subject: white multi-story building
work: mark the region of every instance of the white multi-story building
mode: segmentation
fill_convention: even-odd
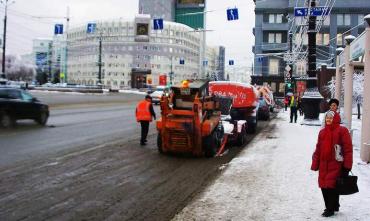
[[[50,39],[39,38],[33,40],[33,44],[32,55],[36,68],[37,77],[39,81],[45,81],[50,80],[51,76],[51,72],[52,68],[51,63],[52,41],[51,39]]]
[[[153,30],[153,21],[149,15],[138,15],[133,21],[113,20],[96,22],[96,30],[92,33],[87,33],[87,25],[69,29],[67,38],[68,48],[67,70],[69,83],[94,85],[98,83],[99,65],[98,67],[99,55],[99,44],[100,38],[102,47],[101,52],[101,60],[103,64],[101,72],[102,76],[101,83],[107,87],[125,87],[140,88],[149,85],[159,85],[159,76],[163,75],[167,75],[167,80],[171,79],[173,84],[179,83],[182,79],[188,79],[196,77],[200,77],[200,61],[201,33],[197,32],[193,29],[185,25],[173,22],[165,21],[163,30]],[[207,70],[211,73],[216,71],[217,65],[217,50],[210,49],[205,58],[208,62]]]

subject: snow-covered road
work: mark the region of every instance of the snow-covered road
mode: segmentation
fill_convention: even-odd
[[[310,170],[311,158],[320,128],[288,123],[288,112],[282,112],[272,123],[272,128],[267,128],[261,133],[232,161],[226,166],[221,176],[177,215],[173,220],[292,220],[328,220],[320,216],[324,208],[324,204],[321,193],[317,183],[317,173]],[[357,220],[366,221],[370,220],[370,165],[365,165],[359,158],[359,136],[360,122],[354,122],[354,145],[354,161],[353,170],[354,174],[359,176],[359,193],[348,196],[340,196],[340,211],[330,220]]]

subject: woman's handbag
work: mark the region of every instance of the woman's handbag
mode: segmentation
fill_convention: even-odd
[[[336,190],[339,195],[348,195],[353,194],[359,192],[359,190],[357,184],[358,177],[353,175],[343,176],[341,176],[337,178],[336,183]]]

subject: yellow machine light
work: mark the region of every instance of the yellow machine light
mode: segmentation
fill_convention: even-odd
[[[187,80],[183,80],[182,83],[182,88],[188,88],[189,86],[189,81]]]

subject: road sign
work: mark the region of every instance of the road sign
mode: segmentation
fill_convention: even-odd
[[[94,33],[96,29],[96,23],[88,23],[87,26],[87,33]]]
[[[180,59],[179,63],[183,65],[185,64],[185,60],[184,59]]]
[[[203,61],[203,66],[208,66],[208,61],[206,60]]]
[[[63,34],[63,24],[55,24],[54,34],[56,35],[59,34]]]
[[[234,60],[229,60],[229,65],[234,65]]]
[[[285,69],[288,73],[291,69],[292,68],[288,65],[286,65]]]
[[[297,7],[295,8],[294,9],[294,16],[298,17],[309,16],[307,15],[314,16],[325,16],[329,14],[329,8],[327,7],[316,7],[310,8],[310,10],[309,12],[309,8],[301,7]]]
[[[153,22],[154,30],[163,30],[163,19],[153,19]]]
[[[238,8],[233,8],[235,9],[227,9],[227,18],[229,21],[233,20],[237,20],[239,19],[238,12]]]

